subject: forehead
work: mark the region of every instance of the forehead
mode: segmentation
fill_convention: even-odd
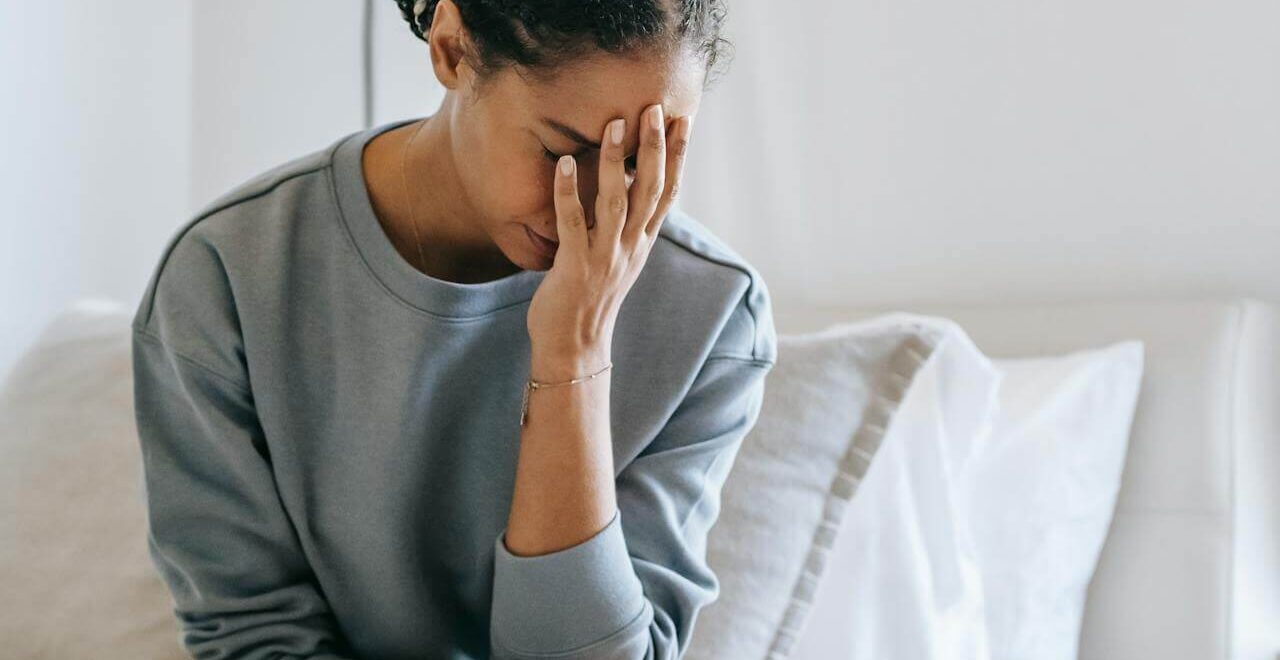
[[[701,97],[704,68],[700,60],[687,54],[664,56],[598,54],[561,67],[552,78],[546,80],[510,75],[505,83],[513,86],[530,121],[536,122],[545,117],[567,124],[590,136],[600,136],[606,123],[616,117],[626,117],[630,130],[648,105],[661,103],[666,117],[695,114]]]

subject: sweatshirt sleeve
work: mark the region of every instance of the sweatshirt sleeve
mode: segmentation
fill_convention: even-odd
[[[133,324],[132,360],[135,415],[143,468],[143,495],[148,524],[147,543],[151,560],[171,593],[183,645],[194,658],[297,658],[344,660],[352,658],[320,590],[277,491],[266,441],[254,404],[230,284],[211,245],[189,233],[184,240],[171,242],[168,254],[153,276]]]
[[[720,512],[720,494],[741,443],[760,415],[766,376],[773,364],[774,343],[768,343],[761,354],[730,355],[715,351],[707,358],[682,402],[649,446],[620,472],[615,482],[618,508],[610,522],[593,537],[577,545],[548,554],[526,557],[514,555],[505,548],[505,530],[496,538],[493,610],[491,620],[491,657],[500,660],[525,660],[537,658],[572,658],[584,660],[676,660],[688,649],[698,611],[719,597],[719,581],[706,561],[706,539]]]
[[[248,387],[172,350],[143,330],[133,330],[133,359],[136,419],[141,443],[150,557],[173,596],[183,644],[195,658],[304,658],[334,660],[349,657],[279,499]]]

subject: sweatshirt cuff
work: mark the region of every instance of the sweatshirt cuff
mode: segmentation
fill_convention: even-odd
[[[577,650],[612,637],[627,638],[649,625],[651,607],[631,561],[620,521],[620,510],[616,510],[613,519],[597,534],[577,545],[547,554],[525,557],[512,554],[505,546],[506,529],[496,538],[491,631],[494,643],[509,652],[534,657]]]

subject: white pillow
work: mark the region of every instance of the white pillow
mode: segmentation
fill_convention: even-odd
[[[792,657],[800,659],[877,659],[984,658],[988,656],[981,577],[955,486],[990,426],[996,407],[999,373],[956,323],[940,317],[915,317],[941,330],[946,335],[915,379],[839,531],[827,575],[818,588],[812,610]]]
[[[779,335],[778,361],[767,378],[758,422],[745,437],[721,492],[722,509],[708,536],[707,561],[717,576],[718,598],[698,612],[686,660],[787,658],[803,623],[847,505],[865,474],[905,391],[933,351],[940,333],[920,322],[896,316],[886,316],[806,335]]]
[[[1077,351],[1063,356],[993,361],[1003,376],[999,410],[989,440],[960,484],[960,497],[966,504],[984,587],[987,626],[993,660],[1065,660],[1077,658],[1086,594],[1114,513],[1143,369],[1143,343],[1128,340],[1095,350]]]
[[[793,657],[799,659],[1074,658],[1083,614],[1084,596],[1112,518],[1142,371],[1142,343],[1134,341],[1058,356],[992,360],[980,352],[955,322],[937,317],[918,317],[951,333],[910,389],[836,540],[833,557]]]

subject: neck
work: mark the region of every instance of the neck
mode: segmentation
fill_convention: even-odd
[[[418,123],[409,124],[379,137],[390,138],[381,150],[370,149],[366,154],[373,170],[381,170],[384,176],[373,176],[382,180],[381,209],[375,202],[375,209],[384,228],[403,256],[425,273],[437,278],[461,282],[478,282],[508,274],[516,269],[489,237],[479,216],[466,198],[454,153],[451,125],[454,103],[450,92],[437,112]],[[421,243],[421,260],[419,256],[418,239]]]

